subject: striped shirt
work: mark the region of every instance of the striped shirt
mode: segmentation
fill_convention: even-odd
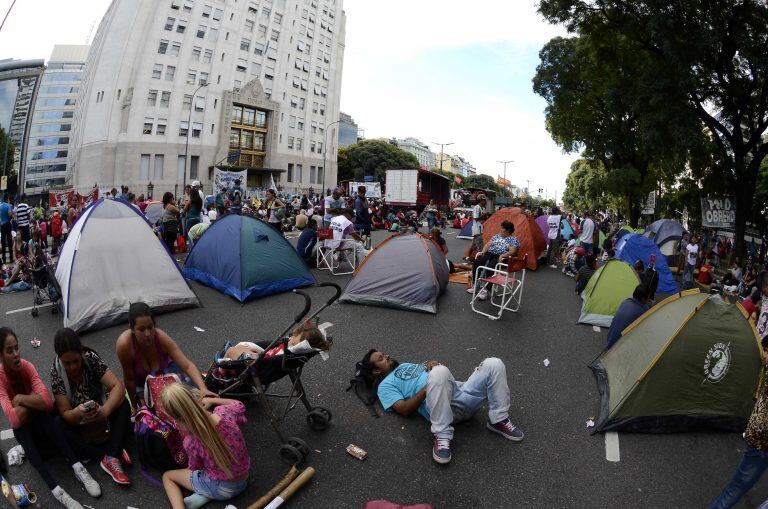
[[[29,226],[30,222],[30,206],[25,203],[20,203],[15,207],[14,212],[18,226],[23,227]]]

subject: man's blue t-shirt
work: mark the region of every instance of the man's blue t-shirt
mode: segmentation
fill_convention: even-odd
[[[410,399],[426,386],[429,373],[428,373],[424,364],[402,363],[382,381],[378,387],[378,397],[384,409],[388,412],[397,401]],[[426,406],[426,400],[418,407],[418,412],[428,420],[430,419]]]
[[[311,228],[307,227],[301,234],[297,243],[297,252],[301,257],[306,259],[310,257],[317,242],[317,232]]]
[[[0,203],[0,224],[7,224],[10,220],[10,216],[12,209],[9,203],[5,202]]]
[[[606,349],[611,348],[620,338],[623,331],[646,311],[648,307],[634,298],[628,298],[622,302],[613,318],[609,329]]]

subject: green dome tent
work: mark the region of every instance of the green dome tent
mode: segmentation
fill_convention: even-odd
[[[618,430],[653,433],[691,431],[704,429],[739,432],[743,430],[752,411],[762,368],[760,343],[754,326],[742,306],[726,303],[718,296],[710,296],[695,289],[671,296],[659,303],[624,330],[618,342],[596,359],[591,366],[597,380],[601,396],[600,416],[596,431]]]
[[[609,327],[613,318],[621,303],[626,299],[632,297],[634,291],[640,281],[634,269],[623,261],[612,259],[607,262],[595,272],[582,292],[583,305],[578,323]]]

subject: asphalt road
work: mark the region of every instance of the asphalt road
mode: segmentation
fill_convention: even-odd
[[[313,480],[288,505],[295,507],[330,508],[361,508],[367,500],[383,498],[402,504],[431,503],[440,509],[477,507],[488,508],[541,507],[703,508],[728,481],[740,458],[744,443],[738,434],[702,433],[659,435],[619,434],[620,462],[606,461],[605,437],[586,428],[587,418],[597,416],[599,403],[595,381],[587,365],[601,352],[607,332],[575,324],[581,303],[573,293],[573,280],[547,267],[527,275],[521,310],[494,322],[472,312],[463,285],[450,284],[435,316],[374,307],[335,304],[320,317],[333,323],[334,348],[328,361],[316,358],[305,370],[303,379],[313,403],[333,410],[333,421],[324,433],[309,430],[302,407],[291,413],[283,426],[287,433],[307,440],[313,451],[308,463],[318,471]],[[486,430],[484,413],[457,427],[453,461],[448,467],[432,461],[429,424],[418,416],[407,419],[388,414],[375,419],[353,394],[345,392],[356,361],[373,346],[403,361],[438,360],[449,367],[458,379],[466,378],[482,359],[492,356],[505,360],[513,402],[511,418],[526,434],[524,442],[514,444]],[[158,322],[202,369],[208,368],[215,350],[226,340],[270,339],[288,325],[303,303],[298,296],[285,294],[252,302],[244,306],[208,288],[193,284],[205,307],[159,316]],[[30,292],[0,297],[0,322],[17,330],[25,357],[35,364],[47,384],[53,355],[52,338],[62,319],[44,309],[36,320],[28,312],[6,313],[32,304]],[[261,408],[255,404],[248,407],[248,423],[244,426],[253,462],[248,490],[230,503],[241,509],[262,495],[288,470],[278,457],[279,444]],[[105,490],[101,499],[91,499],[81,489],[62,459],[51,461],[57,479],[79,502],[95,507],[165,507],[164,492],[145,481],[135,467],[127,471],[135,483],[131,488],[116,487],[94,463],[88,468]],[[83,341],[96,350],[119,375],[114,343],[124,325],[83,335]],[[38,475],[26,464],[11,468],[11,482],[29,482],[45,507],[58,507]],[[738,507],[754,507],[768,497],[768,487],[763,480]],[[468,242],[455,239],[455,230],[448,230],[449,258],[458,259]],[[369,457],[361,463],[344,452],[350,442],[368,450]],[[332,277],[321,271],[317,277],[344,285],[350,276]],[[3,453],[16,444],[12,438],[0,443]],[[30,339],[40,338],[41,348],[32,349]],[[317,289],[313,293],[328,297],[330,290]],[[205,507],[222,508],[227,504],[212,503]],[[3,417],[0,427],[9,427]]]

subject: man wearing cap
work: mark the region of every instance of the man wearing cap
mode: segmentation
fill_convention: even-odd
[[[371,235],[371,220],[365,186],[358,186],[358,193],[355,199],[354,205],[355,219],[355,228],[360,235],[369,236]]]
[[[473,417],[487,401],[488,411],[487,428],[511,441],[523,441],[524,433],[510,421],[509,414],[511,400],[505,365],[499,358],[485,358],[465,382],[457,381],[447,367],[434,360],[421,364],[401,363],[373,348],[363,359],[361,368],[371,375],[377,388],[376,394],[384,409],[406,417],[417,412],[431,423],[431,431],[434,437],[432,453],[434,461],[445,465],[452,460],[451,444],[454,434],[453,424],[465,421]]]
[[[342,196],[343,194],[343,189],[339,186],[334,189],[331,195],[325,198],[324,207],[325,212],[324,221],[324,228],[330,228],[331,223],[335,216],[338,216],[345,207],[344,201]]]

